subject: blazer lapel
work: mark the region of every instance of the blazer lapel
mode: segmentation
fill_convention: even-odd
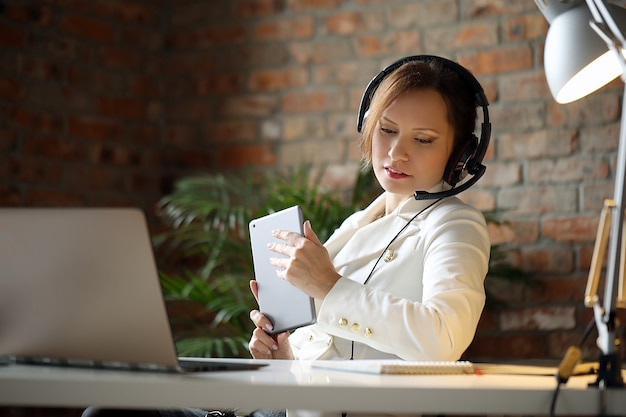
[[[366,264],[379,256],[389,243],[415,214],[432,203],[432,201],[417,201],[409,198],[392,213],[380,219],[374,220],[385,207],[385,198],[383,194],[362,211],[348,218],[338,231],[329,238],[325,245],[336,269],[340,270],[348,264],[354,263],[360,265]],[[420,220],[416,219],[412,224],[408,226],[396,240],[393,244],[399,244],[405,237],[409,236],[415,232],[415,228],[419,228]],[[358,281],[365,282],[366,276],[361,277],[350,277]]]

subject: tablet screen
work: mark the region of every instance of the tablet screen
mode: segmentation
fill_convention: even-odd
[[[315,308],[313,299],[286,281],[278,277],[276,273],[276,267],[270,264],[269,258],[283,256],[268,249],[269,242],[283,242],[271,236],[273,230],[286,230],[303,234],[303,218],[301,208],[298,206],[294,206],[251,221],[249,227],[255,277],[258,284],[258,294],[260,311],[272,322],[274,329],[271,334],[283,332],[314,323],[316,318]]]

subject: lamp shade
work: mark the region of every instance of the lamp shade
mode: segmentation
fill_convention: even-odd
[[[589,24],[592,19],[591,13],[584,2],[561,13],[552,20],[545,42],[544,61],[545,72],[549,88],[556,101],[560,103],[568,103],[579,99],[606,85],[621,74],[622,69],[614,51],[609,50],[607,44],[593,29]],[[626,9],[610,4],[606,6],[619,28],[626,28]]]

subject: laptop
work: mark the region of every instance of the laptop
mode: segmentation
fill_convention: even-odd
[[[143,212],[135,208],[0,208],[0,362],[83,366],[105,368],[183,372],[250,369],[257,369],[265,364],[252,360],[234,360],[177,357],[175,346],[161,288],[147,223]]]

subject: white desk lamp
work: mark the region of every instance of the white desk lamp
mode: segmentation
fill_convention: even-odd
[[[599,387],[623,387],[624,383],[621,374],[621,361],[619,355],[619,321],[616,316],[616,308],[626,308],[624,296],[624,264],[626,244],[623,240],[624,211],[626,207],[625,185],[626,177],[626,63],[626,41],[620,28],[626,28],[626,9],[608,4],[601,0],[535,0],[536,4],[550,25],[545,44],[544,64],[547,81],[553,96],[558,103],[568,103],[579,99],[595,91],[620,76],[625,83],[613,200],[606,200],[601,216],[585,296],[585,306],[594,308],[594,318],[598,333],[598,346],[601,350],[599,375],[595,385]],[[607,241],[609,245],[603,304],[597,294],[599,277]]]

